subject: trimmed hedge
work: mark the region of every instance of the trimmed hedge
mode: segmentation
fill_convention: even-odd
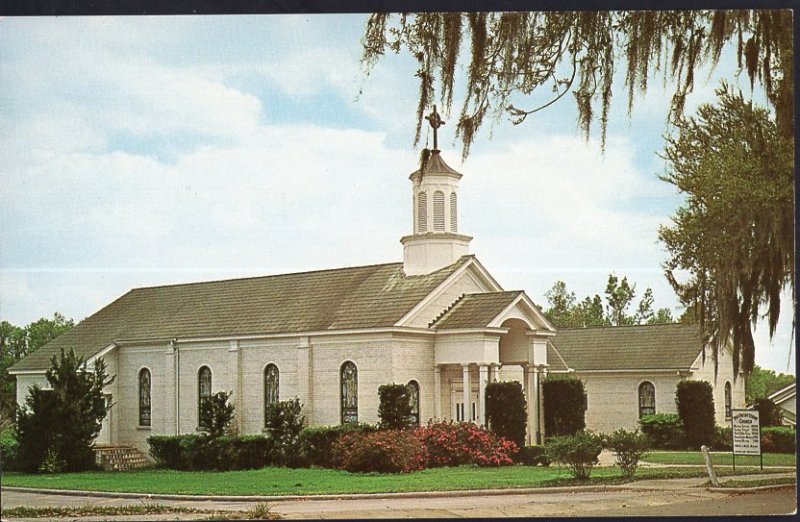
[[[714,439],[715,431],[715,412],[713,398],[713,392],[711,384],[705,381],[694,381],[688,380],[679,382],[676,389],[676,403],[678,414],[683,424],[684,428],[686,446],[690,449],[697,450],[703,445],[711,445]]]
[[[649,438],[651,448],[656,449],[681,449],[684,445],[684,433],[683,424],[680,418],[677,414],[669,413],[655,413],[657,414],[645,415],[638,421],[642,432]]]
[[[18,469],[17,455],[18,455],[19,444],[16,439],[9,431],[0,433],[0,469],[3,471],[17,471]]]
[[[487,424],[491,432],[498,436],[514,442],[520,448],[524,446],[526,433],[527,416],[526,402],[522,386],[519,382],[492,382],[487,384],[485,392],[486,418]]]
[[[228,470],[253,469],[275,464],[279,457],[278,452],[271,439],[257,435],[212,437],[195,435],[182,435],[178,436],[152,436],[147,439],[150,448],[149,452],[159,465],[170,469],[199,471],[204,470]]]
[[[545,428],[545,432],[549,436],[572,435],[585,428],[585,414],[587,407],[587,398],[584,388],[583,382],[578,379],[572,378],[565,379],[561,378],[549,378],[543,382],[543,393]]]
[[[716,425],[715,428],[715,434],[711,446],[716,451],[732,451],[732,429],[729,425],[728,427]]]
[[[379,402],[379,408],[378,413],[380,420],[380,426],[385,429],[402,429],[411,426],[414,422],[411,409],[410,398],[406,385],[393,383],[382,385],[378,388]]]
[[[535,466],[539,465],[544,466],[549,466],[551,462],[546,453],[545,447],[540,445],[531,445],[522,447],[513,458],[514,461],[519,464],[529,466]]]
[[[300,439],[301,453],[304,459],[306,465],[330,468],[334,468],[334,461],[332,448],[341,435],[348,433],[372,433],[378,430],[376,426],[365,424],[344,424],[346,425],[308,427],[302,430],[300,434]]]
[[[769,426],[761,428],[761,440],[762,452],[767,453],[796,453],[798,449],[796,443],[795,428],[788,426]]]

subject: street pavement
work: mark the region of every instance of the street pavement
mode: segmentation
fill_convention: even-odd
[[[302,499],[270,501],[271,511],[286,519],[318,519],[479,517],[488,518],[507,517],[699,515],[745,515],[788,514],[796,511],[796,492],[794,486],[755,491],[747,494],[708,490],[703,486],[705,479],[665,479],[640,481],[622,486],[610,486],[601,491],[584,488],[545,488],[518,493],[506,491],[476,492],[469,494],[413,497],[405,496],[366,496],[344,499]],[[6,509],[18,506],[38,507],[49,506],[112,506],[152,504],[189,507],[217,511],[246,511],[253,508],[257,501],[131,499],[34,493],[2,489],[2,507]],[[82,517],[81,520],[185,520],[203,518],[208,519],[208,515],[173,514],[126,517]],[[795,476],[789,472],[782,476]]]

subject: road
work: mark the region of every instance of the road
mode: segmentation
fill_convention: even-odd
[[[598,492],[566,492],[467,496],[428,498],[369,498],[354,500],[294,500],[269,502],[273,512],[290,519],[393,518],[484,517],[489,518],[508,517],[688,515],[757,515],[794,513],[796,509],[796,495],[794,486],[745,494],[734,494],[727,492],[713,492],[695,486],[653,490],[642,487],[632,490],[617,489]],[[18,506],[97,505],[115,506],[142,503],[141,499],[97,498],[2,491],[2,504],[5,509]],[[245,511],[252,508],[254,503],[226,501],[151,500],[147,502],[215,510]],[[166,514],[162,516],[148,516],[148,520],[165,520],[205,518],[209,515],[195,516]],[[87,517],[80,520],[124,520],[132,517]]]

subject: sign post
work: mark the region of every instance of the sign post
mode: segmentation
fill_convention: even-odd
[[[761,435],[760,430],[759,413],[757,410],[739,409],[733,409],[731,412],[732,434],[732,445],[733,469],[735,473],[735,459],[736,455],[758,455],[760,458],[760,467],[763,471],[763,456],[761,450],[760,443]]]

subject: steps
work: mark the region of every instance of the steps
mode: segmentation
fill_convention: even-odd
[[[96,464],[106,471],[125,471],[143,468],[149,464],[147,458],[137,449],[131,446],[111,445],[96,445],[94,449]]]

